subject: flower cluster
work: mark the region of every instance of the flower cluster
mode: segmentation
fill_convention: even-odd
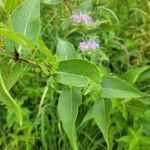
[[[83,24],[90,25],[94,23],[93,19],[85,12],[76,12],[78,11],[74,12],[72,16],[71,15],[71,20],[75,23],[79,23]]]
[[[87,12],[76,11],[70,16],[72,17],[70,17],[73,23],[87,25],[91,27],[92,24],[92,27],[95,23],[91,17],[89,16]],[[82,52],[87,52],[94,51],[99,48],[99,41],[94,39],[88,39],[90,40],[85,40],[81,42],[80,41],[79,48]]]
[[[84,52],[90,51],[94,51],[99,48],[99,41],[97,40],[93,40],[89,39],[91,40],[86,40],[80,43],[79,45],[79,49]]]

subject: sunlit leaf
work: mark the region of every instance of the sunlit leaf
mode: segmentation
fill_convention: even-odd
[[[34,46],[34,44],[32,42],[22,35],[14,32],[4,27],[0,27],[0,36],[5,37],[3,38],[7,38],[11,40],[16,42],[21,45],[28,46],[29,48],[29,45],[32,49]]]
[[[36,42],[38,39],[40,32],[40,0],[25,0],[22,4],[18,6],[12,14],[12,22],[13,30],[17,33],[19,33],[23,35],[29,39],[33,42]]]
[[[23,0],[4,0],[5,9],[9,12],[11,12],[16,8],[18,4],[21,4],[19,3]]]

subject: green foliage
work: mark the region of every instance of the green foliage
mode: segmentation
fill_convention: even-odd
[[[2,26],[1,28],[0,26],[0,35],[4,37],[5,38],[7,38],[13,41],[18,43],[19,44],[23,45],[24,46],[30,46],[31,49],[33,46],[34,46],[32,42],[28,39],[20,34],[14,32]]]
[[[36,42],[39,36],[40,32],[40,0],[28,0],[26,1],[25,1],[18,7],[13,12],[11,16],[12,20],[12,27],[14,31],[14,32],[19,33],[23,35],[29,39],[34,42]]]
[[[99,82],[100,80],[100,74],[96,66],[92,63],[88,61],[80,59],[73,59],[71,60],[63,61],[59,63],[58,70],[58,72],[67,72],[67,73],[79,75],[87,77],[92,80],[96,82]]]
[[[0,149],[17,150],[23,149],[28,150],[72,150],[130,150],[146,150],[150,149],[150,104],[149,100],[150,96],[150,77],[149,28],[149,14],[150,4],[148,1],[110,0],[72,0],[68,1],[62,0],[0,0],[0,113]],[[80,16],[71,16],[76,14]]]
[[[22,73],[23,69],[23,68],[22,64],[20,64],[13,62],[9,62],[9,60],[7,59],[2,59],[0,63],[0,67],[1,73],[3,77],[4,82],[7,89],[8,90],[10,90],[14,85],[19,78],[21,73]]]
[[[102,96],[108,98],[137,98],[147,96],[149,96],[143,93],[142,93],[133,87],[131,85],[120,79],[112,77],[104,77],[102,81],[102,90],[103,88]]]
[[[6,105],[9,109],[14,111],[15,112],[17,117],[18,117],[19,124],[22,125],[22,114],[20,106],[19,106],[11,96],[7,90],[5,86],[4,81],[3,81],[1,73],[0,74],[0,99],[5,105],[6,103]]]
[[[72,44],[66,41],[64,41],[60,39],[58,39],[57,51],[55,52],[59,55],[61,56],[59,57],[63,57],[59,60],[66,60],[76,58],[76,52]]]
[[[60,0],[42,0],[43,3],[50,4],[57,4],[62,1]]]
[[[81,75],[72,74],[65,72],[57,72],[56,76],[54,78],[56,82],[71,86],[78,87],[83,87],[87,85],[88,83],[88,79],[85,77]]]
[[[102,132],[106,141],[108,148],[108,150],[112,148],[110,148],[109,139],[109,134],[108,130],[109,132],[110,123],[110,119],[111,105],[111,101],[108,99],[103,99],[101,100],[97,100],[93,106],[87,113],[85,117],[82,122],[82,124],[90,119],[94,119],[99,128]]]
[[[141,68],[137,68],[130,70],[123,75],[122,78],[128,82],[128,83],[132,84],[136,82],[140,76],[141,75],[149,69],[150,69],[149,66],[145,66]]]
[[[87,85],[90,80],[94,81],[95,82],[99,82],[100,79],[99,72],[95,65],[87,61],[79,59],[71,59],[73,60],[64,61],[60,62],[58,68],[57,73],[55,77],[55,81],[57,82],[71,86],[79,87],[83,87]],[[85,69],[88,68],[89,70]]]
[[[72,146],[73,150],[77,150],[76,135],[75,120],[76,122],[78,111],[78,109],[82,102],[82,99],[80,90],[76,88],[65,86],[67,87],[64,87],[60,95],[59,100],[58,107],[58,111],[60,116],[61,122],[62,120],[62,125],[69,139]]]
[[[21,0],[13,0],[15,1],[9,0],[4,0],[4,4],[6,11],[11,12],[23,1]]]

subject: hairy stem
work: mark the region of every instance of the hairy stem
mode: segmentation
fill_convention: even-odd
[[[35,67],[40,68],[40,65],[30,60],[27,60],[23,58],[19,58],[16,60],[16,56],[11,55],[6,53],[2,51],[0,51],[0,55],[2,55],[8,57],[17,61],[19,62],[19,61],[27,63]]]

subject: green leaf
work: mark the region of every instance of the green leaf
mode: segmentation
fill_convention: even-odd
[[[80,59],[73,59],[69,60],[63,61],[59,63],[58,70],[56,71],[60,72],[67,73],[75,75],[83,76],[88,78],[92,80],[92,81],[99,82],[100,78],[100,74],[98,69],[97,69],[96,65],[95,65],[92,63],[88,61]],[[66,79],[67,81],[67,78]]]
[[[16,8],[19,3],[20,5],[21,0],[4,0],[5,9],[9,12],[11,12]]]
[[[89,1],[85,0],[80,4],[79,9],[82,11],[86,11],[92,8],[92,1],[94,0],[87,0]]]
[[[45,56],[45,60],[48,64],[49,62],[50,67],[48,66],[48,71],[50,68],[50,73],[52,74],[55,73],[56,69],[57,71],[58,64],[57,60],[56,55],[53,55],[50,49],[46,46],[44,42],[40,39],[40,41],[39,39],[37,44],[39,51],[43,53]],[[47,69],[47,66],[45,66],[46,67]],[[40,65],[42,65],[41,63]]]
[[[140,119],[136,120],[136,124],[142,128],[143,130],[143,132],[145,135],[150,137],[150,120],[150,116],[148,116],[149,118],[138,118]],[[146,113],[146,115],[147,115],[147,114]]]
[[[75,123],[77,118],[78,110],[79,106],[81,105],[82,99],[80,90],[78,88],[65,86],[63,89],[59,98],[58,106],[58,110],[60,118],[62,122],[62,125],[69,139],[72,146],[73,150],[77,150],[76,135],[76,130]]]
[[[42,0],[43,3],[48,4],[57,4],[61,2],[61,0]]]
[[[128,150],[140,150],[140,147],[138,141],[134,138],[133,138],[130,143]]]
[[[144,66],[144,67],[132,69],[130,70],[122,76],[122,79],[126,80],[127,82],[131,84],[135,83],[138,79],[140,75],[150,68],[149,66]]]
[[[4,4],[2,0],[0,0],[0,7],[4,9]]]
[[[120,138],[117,140],[118,142],[122,141],[128,144],[129,145],[128,150],[140,150],[139,147],[140,149],[138,139],[134,138],[130,135],[126,135],[128,136],[124,136]]]
[[[18,44],[26,46],[30,46],[31,48],[34,47],[34,44],[29,40],[25,37],[23,35],[19,34],[7,29],[8,28],[3,27],[0,27],[0,36],[4,36],[2,37],[7,38],[18,43]]]
[[[46,55],[44,56],[47,56],[50,61],[53,57],[53,55],[51,51],[50,52],[50,48],[49,50],[48,48],[45,44],[41,39],[39,39],[37,45],[40,51]]]
[[[36,43],[40,33],[40,4],[40,0],[25,0],[22,4],[18,6],[12,14],[12,24],[13,28],[16,33],[19,33],[23,35],[29,39],[33,42]]]
[[[145,80],[150,79],[150,69],[149,69],[145,71],[139,76],[139,80],[142,81],[140,80]]]
[[[118,25],[120,24],[119,20],[116,14],[115,13],[115,12],[108,8],[103,6],[99,6],[100,11],[102,12],[104,9],[107,13],[108,11],[113,17],[116,21]]]
[[[88,79],[85,77],[80,75],[72,74],[64,72],[57,72],[57,73],[54,77],[54,78],[56,82],[71,86],[78,87],[83,87],[87,85],[88,83]]]
[[[109,132],[110,122],[110,117],[111,105],[111,101],[108,99],[104,99],[100,100],[97,100],[93,106],[87,113],[81,124],[81,125],[87,121],[91,119],[94,119],[96,123],[101,131],[102,132],[107,144],[109,150],[110,148],[109,139],[108,135],[109,137],[108,130]]]
[[[113,119],[118,132],[119,132],[120,136],[122,131],[123,130],[126,128],[127,124],[127,123],[122,114],[123,113],[117,110],[115,113],[113,113]],[[117,107],[119,107],[119,105],[114,108],[115,110],[113,112],[116,110]],[[113,99],[112,104],[114,101]]]
[[[73,45],[67,41],[64,41],[60,39],[58,39],[58,41],[56,53],[59,55],[60,55],[60,60],[59,58],[60,61],[65,60],[76,58],[76,52]]]
[[[18,119],[20,125],[22,125],[22,112],[20,107],[11,96],[7,90],[5,86],[4,82],[2,78],[1,71],[0,73],[0,101],[1,101],[9,108],[7,109],[11,109],[14,113],[15,112],[16,115]]]
[[[115,77],[104,77],[102,80],[102,97],[111,98],[138,98],[146,96],[150,96],[146,94],[141,92],[123,80],[120,79]]]
[[[109,58],[105,52],[101,50],[98,51],[100,56],[101,56],[101,60],[103,61],[104,60],[109,62],[110,61]]]
[[[143,144],[149,145],[149,149],[150,147],[150,137],[146,137],[142,136],[140,140]]]
[[[150,107],[138,100],[130,100],[132,101],[128,101],[125,103],[125,107],[126,106],[128,111],[135,117],[149,118],[147,117],[149,116],[145,114],[148,109],[149,111]]]
[[[10,90],[19,78],[22,71],[23,71],[23,67],[21,63],[15,62],[11,63],[10,64],[9,59],[2,59],[2,61],[0,61],[0,66],[1,74],[2,76],[7,90]]]
[[[149,143],[150,138],[148,137],[143,136],[141,128],[136,131],[135,131],[130,128],[129,129],[130,133],[126,136],[124,136],[120,138],[117,140],[118,142],[122,141],[128,144],[128,150],[142,150],[149,149],[150,147],[150,141]]]

